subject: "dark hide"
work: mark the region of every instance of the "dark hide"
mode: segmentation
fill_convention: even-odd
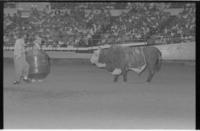
[[[152,79],[156,71],[159,71],[161,67],[161,52],[155,47],[128,47],[114,46],[109,47],[111,48],[106,49],[102,49],[100,52],[99,59],[99,63],[106,63],[106,67],[105,68],[110,72],[114,71],[114,69],[118,68],[122,70],[122,73],[119,75],[115,75],[114,78],[114,82],[116,82],[117,81],[119,76],[122,75],[124,81],[127,81],[127,74],[131,67],[132,68],[136,68],[140,67],[145,64],[145,59],[146,61],[146,66],[145,68],[139,75],[146,69],[148,69],[149,75],[147,79],[147,82],[150,82]],[[142,56],[142,52],[143,50],[143,54]]]
[[[100,53],[99,60],[100,63],[106,63],[106,68],[109,72],[113,72],[114,69],[117,68],[123,69],[121,68],[125,67],[126,62],[124,58],[125,58],[125,54],[124,51],[121,47],[117,46],[113,46],[107,49],[102,49]]]

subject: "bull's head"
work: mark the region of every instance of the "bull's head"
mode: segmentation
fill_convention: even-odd
[[[97,67],[101,68],[106,67],[106,64],[105,63],[101,63],[99,62],[99,58],[101,53],[101,49],[99,49],[95,51],[94,52],[91,57],[90,60],[91,63],[96,65]]]
[[[99,49],[95,51],[94,52],[91,57],[90,60],[91,63],[96,65],[97,67],[102,68],[106,68],[106,63],[102,63],[105,62],[105,58],[107,54],[106,55],[107,51],[106,49],[100,49],[102,48]],[[120,70],[122,69],[116,68],[113,70],[112,71],[112,75],[117,75],[121,74],[122,71]]]

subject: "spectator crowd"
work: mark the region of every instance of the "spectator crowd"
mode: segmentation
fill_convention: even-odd
[[[82,6],[76,6],[72,9],[65,8],[59,9],[55,9],[49,12],[44,10],[40,11],[34,8],[30,11],[29,17],[25,18],[20,16],[22,15],[20,11],[13,16],[8,15],[4,15],[4,46],[13,46],[15,41],[14,37],[17,33],[22,32],[28,36],[26,41],[30,43],[34,41],[35,35],[39,35],[42,39],[42,46],[47,47],[63,47],[74,46],[78,47],[83,46],[92,46],[106,44],[111,44],[128,42],[149,41],[153,42],[160,41],[164,43],[181,42],[187,40],[194,40],[195,34],[195,5],[187,3],[184,5],[183,10],[177,15],[173,16],[169,13],[171,12],[167,12],[163,9],[170,8],[170,4],[167,6],[161,8],[158,3],[127,3],[126,7],[126,11],[123,11],[120,15],[116,16],[112,16],[111,12],[107,9],[103,7],[98,9],[98,12],[94,7],[89,10]]]

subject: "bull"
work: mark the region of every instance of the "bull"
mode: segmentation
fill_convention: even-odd
[[[128,71],[133,71],[140,75],[144,72],[145,69],[148,69],[148,75],[147,82],[151,82],[152,79],[155,73],[159,71],[161,67],[161,61],[162,55],[159,49],[155,47],[145,46],[147,47],[125,47],[117,45],[115,45],[108,48],[104,48],[104,49],[101,48],[95,51],[92,55],[90,59],[90,62],[100,68],[104,68],[108,71],[111,72],[114,77],[113,81],[116,82],[118,81],[118,78],[121,74],[123,77],[123,81],[126,82],[127,80],[127,75]]]

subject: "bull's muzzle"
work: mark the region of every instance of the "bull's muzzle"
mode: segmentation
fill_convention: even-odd
[[[122,70],[118,68],[114,68],[116,69],[112,72],[112,75],[120,75],[122,72]]]

